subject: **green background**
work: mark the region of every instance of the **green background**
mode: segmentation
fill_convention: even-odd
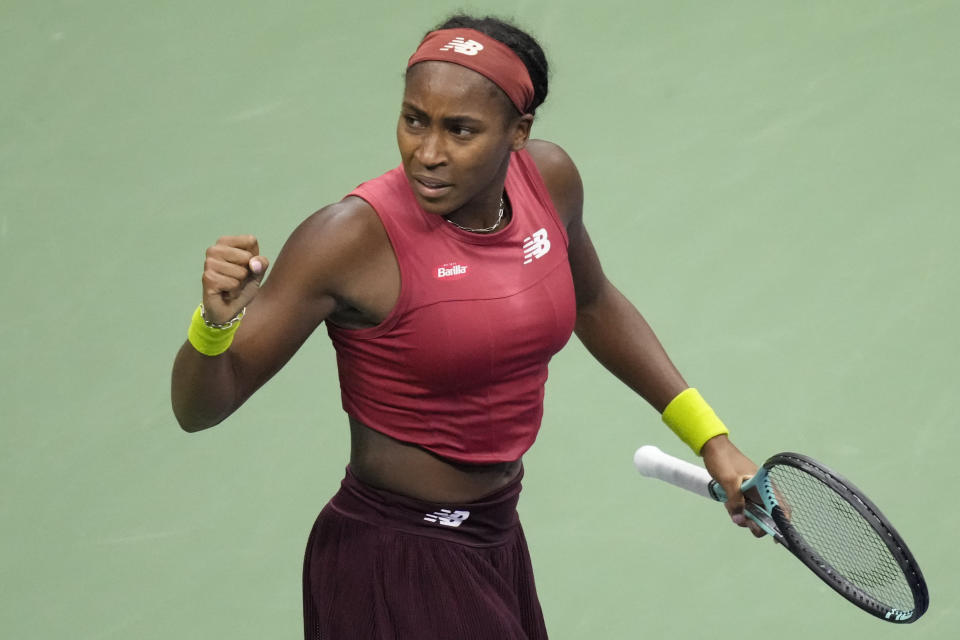
[[[738,445],[756,460],[790,449],[824,460],[867,490],[905,536],[927,576],[933,601],[926,618],[907,628],[878,622],[834,595],[786,553],[729,525],[721,508],[638,476],[629,460],[644,442],[692,458],[644,404],[598,366],[575,340],[552,362],[544,428],[529,456],[521,508],[552,638],[736,637],[775,631],[780,638],[947,638],[960,624],[956,507],[948,500],[960,438],[956,419],[960,138],[960,3],[948,1],[662,2],[495,1],[464,6],[511,16],[540,37],[552,61],[552,84],[533,133],[565,146],[586,182],[586,219],[608,274],[648,317],[688,380],[700,388],[732,428]],[[169,407],[169,371],[199,296],[203,250],[221,234],[254,233],[271,258],[300,219],[399,162],[393,135],[405,61],[424,32],[457,6],[434,2],[331,2],[3,0],[0,4],[0,581],[0,635],[11,638],[292,638],[301,635],[300,572],[303,547],[312,521],[341,478],[349,446],[331,348],[322,329],[273,381],[222,426],[194,436],[179,431]]]

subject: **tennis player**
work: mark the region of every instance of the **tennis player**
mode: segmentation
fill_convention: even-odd
[[[729,440],[726,428],[698,393],[681,377],[643,317],[606,278],[584,223],[582,183],[574,163],[558,145],[529,138],[536,111],[547,95],[547,61],[532,36],[498,19],[455,16],[426,36],[409,60],[396,135],[402,164],[307,218],[289,237],[266,281],[267,261],[254,236],[225,236],[206,251],[201,300],[173,369],[172,400],[177,420],[186,431],[206,429],[223,421],[285,364],[323,321],[336,349],[342,399],[351,433],[351,458],[339,490],[321,512],[308,540],[303,573],[305,638],[414,638],[539,639],[547,636],[517,510],[524,456],[540,429],[548,362],[574,332],[605,367],[648,401],[698,455],[732,498],[726,505],[734,523],[747,527],[739,484],[757,469]]]

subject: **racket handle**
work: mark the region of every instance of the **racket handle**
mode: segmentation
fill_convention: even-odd
[[[638,448],[633,457],[634,464],[642,476],[656,478],[704,497],[716,500],[721,500],[713,487],[718,485],[704,468],[666,454],[657,447],[652,445],[646,445]]]

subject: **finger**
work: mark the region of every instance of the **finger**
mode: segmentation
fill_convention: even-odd
[[[259,248],[257,238],[252,235],[240,235],[236,236],[223,236],[218,239],[217,244],[221,245],[245,250],[249,252],[253,255],[259,254]]]
[[[213,259],[220,260],[243,266],[247,266],[250,260],[255,254],[243,249],[222,245],[215,245],[208,248],[205,255],[206,259]]]
[[[730,507],[729,502],[727,506],[729,516],[734,524],[740,527],[749,527],[750,520],[747,517],[742,509],[738,510],[734,507]]]
[[[237,264],[216,258],[209,258],[206,263],[206,270],[226,276],[242,280],[248,277],[249,271],[247,267],[240,264]]]
[[[225,295],[229,298],[238,292],[242,281],[224,274],[209,270],[204,272],[203,281],[203,287],[205,294],[212,296],[221,296]]]
[[[727,491],[728,499],[725,504],[727,510],[733,521],[740,526],[746,526],[746,518],[744,514],[744,508],[745,502],[742,494],[735,487],[730,487]]]
[[[744,513],[745,503],[745,498],[740,488],[745,481],[749,479],[749,475],[743,475],[727,486],[723,486],[727,493],[728,498],[725,504],[732,521],[737,525],[743,527],[749,527],[752,522],[748,519]]]

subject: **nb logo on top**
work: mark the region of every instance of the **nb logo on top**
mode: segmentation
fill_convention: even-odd
[[[476,55],[484,48],[482,44],[473,40],[467,40],[462,37],[458,37],[439,49],[442,51],[447,51],[452,49],[455,53],[472,56]]]
[[[523,244],[524,260],[523,264],[528,264],[543,257],[550,251],[551,245],[547,232],[545,228],[541,228],[533,233],[532,235],[525,238]]]

